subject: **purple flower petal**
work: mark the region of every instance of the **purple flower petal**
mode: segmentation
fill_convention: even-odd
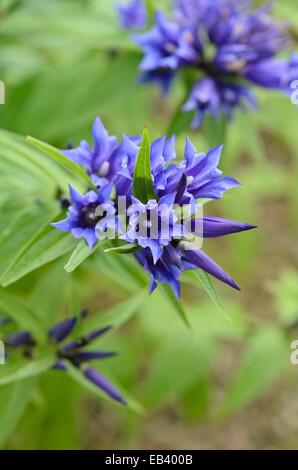
[[[229,285],[237,290],[240,290],[239,286],[235,282],[214,260],[201,250],[184,250],[184,255],[187,261],[188,261],[198,268],[203,270],[215,277],[221,281]]]
[[[53,365],[53,369],[66,372],[68,369],[67,370],[67,365],[62,361],[58,361]]]
[[[76,354],[75,353],[74,359],[79,361],[80,362],[88,362],[94,360],[101,359],[105,359],[110,357],[114,357],[116,354],[115,352],[105,351],[81,351]]]
[[[203,217],[203,236],[206,238],[213,238],[227,235],[257,228],[255,225],[251,225],[244,223],[226,219],[215,217]]]
[[[48,333],[49,337],[51,337],[54,341],[58,343],[62,341],[68,336],[70,335],[76,324],[77,320],[75,317],[74,317],[62,321],[51,328]]]
[[[84,376],[90,381],[97,387],[101,389],[108,395],[113,399],[125,405],[127,404],[127,403],[121,395],[109,381],[96,370],[92,368],[88,368],[83,371],[84,372]]]
[[[7,344],[12,347],[18,347],[30,342],[33,340],[31,333],[27,331],[22,331],[11,335],[7,340]]]
[[[85,337],[88,343],[100,337],[106,333],[111,330],[112,326],[113,325],[109,325],[98,329],[91,332]]]

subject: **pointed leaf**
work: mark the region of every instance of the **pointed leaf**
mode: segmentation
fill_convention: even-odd
[[[28,136],[26,140],[31,144],[41,151],[45,153],[56,161],[72,173],[78,177],[80,181],[89,187],[94,187],[93,183],[85,171],[78,165],[70,160],[56,149],[56,148],[33,137]]]
[[[129,320],[141,307],[147,298],[148,294],[147,290],[143,289],[135,295],[131,297],[127,300],[116,305],[112,307],[108,310],[103,313],[94,314],[90,319],[84,322],[83,327],[83,334],[97,329],[109,325],[113,326],[111,331],[114,331]]]
[[[1,368],[0,375],[0,386],[10,383],[29,378],[40,374],[50,369],[55,361],[55,356],[53,351],[41,355],[39,358],[33,359],[28,362],[16,365],[16,364],[11,365],[7,364],[5,367]]]
[[[154,191],[151,171],[150,158],[150,142],[148,130],[147,126],[145,126],[143,132],[143,137],[140,151],[137,160],[134,172],[133,181],[133,192],[134,196],[142,202],[146,204],[150,199],[157,199]]]
[[[209,274],[202,270],[197,270],[193,271],[193,273],[200,282],[203,288],[215,305],[218,308],[223,312],[225,311],[222,300],[211,279],[209,275]]]
[[[53,229],[51,226],[47,226],[36,240],[26,249],[22,255],[1,277],[1,284],[5,287],[15,282],[23,277],[27,274],[56,259],[62,256],[71,250],[75,246],[76,240],[72,238],[70,234],[66,234]]]
[[[191,327],[185,311],[181,302],[177,299],[170,286],[161,284],[160,287],[164,295],[171,305],[175,310],[178,314],[186,326],[186,327],[190,329]]]
[[[32,396],[32,391],[35,384],[35,380],[29,379],[15,383],[13,386],[8,386],[6,391],[9,391],[9,396],[4,400],[0,400],[3,404],[5,401],[5,407],[2,407],[0,418],[0,449],[7,439],[14,430],[21,418]],[[4,389],[0,390],[4,392]]]
[[[104,249],[105,253],[118,254],[129,254],[134,253],[139,250],[142,249],[140,246],[135,243],[129,243],[121,246],[109,248],[105,250]]]

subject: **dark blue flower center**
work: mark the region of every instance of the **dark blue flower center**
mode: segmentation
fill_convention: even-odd
[[[98,215],[96,210],[98,206],[98,203],[94,203],[82,208],[80,213],[80,217],[79,222],[81,228],[84,228],[95,227],[97,224],[105,215]]]

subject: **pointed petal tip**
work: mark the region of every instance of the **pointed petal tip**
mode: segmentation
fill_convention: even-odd
[[[239,285],[233,280],[229,283],[231,287],[240,292],[241,292],[241,289]]]

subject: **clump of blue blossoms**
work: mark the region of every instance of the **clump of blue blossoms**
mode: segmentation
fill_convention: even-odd
[[[110,397],[120,403],[126,404],[125,400],[112,384],[96,369],[89,365],[90,361],[101,360],[114,356],[115,352],[99,350],[91,350],[87,348],[92,342],[99,338],[111,329],[111,326],[103,327],[78,338],[72,339],[69,338],[77,325],[78,319],[74,317],[65,319],[48,330],[48,338],[49,344],[56,347],[56,359],[53,363],[52,368],[58,370],[68,372],[68,364],[71,364],[81,371],[86,378]],[[8,353],[8,358],[18,351],[22,354],[24,358],[31,359],[34,355],[38,344],[34,337],[30,331],[17,331],[6,338],[4,342]],[[82,311],[81,317],[85,317],[86,311]]]
[[[118,11],[121,27],[128,30],[138,29],[142,29],[146,27],[147,23],[147,13],[145,5],[143,0],[131,0],[129,3],[118,5]]]
[[[266,89],[274,89],[290,94],[292,81],[298,78],[297,58],[293,56],[288,59],[279,58],[279,54],[291,43],[287,36],[287,24],[272,18],[270,4],[253,11],[249,0],[176,0],[173,5],[172,13],[169,18],[161,12],[157,12],[153,28],[148,32],[142,34],[134,35],[133,39],[142,47],[144,54],[140,67],[142,73],[141,80],[145,82],[158,82],[166,93],[169,90],[173,80],[179,71],[187,71],[188,95],[183,107],[184,112],[195,112],[193,127],[199,127],[207,113],[217,119],[222,114],[231,120],[237,107],[253,108],[258,104],[250,85],[254,84]]]
[[[170,285],[178,298],[180,297],[180,278],[184,271],[201,269],[236,289],[240,289],[233,279],[213,260],[208,256],[196,242],[196,238],[214,238],[251,229],[256,226],[220,218],[201,216],[201,201],[221,199],[225,192],[239,186],[239,182],[228,176],[223,176],[218,167],[222,151],[222,146],[215,147],[206,153],[198,153],[190,140],[186,139],[184,157],[181,161],[176,160],[175,138],[161,137],[150,144],[148,132],[144,130],[143,140],[123,135],[121,142],[109,135],[98,117],[93,127],[93,148],[83,141],[78,148],[63,152],[73,161],[82,164],[97,187],[83,195],[71,188],[69,206],[66,219],[53,225],[58,229],[71,232],[73,236],[85,238],[91,250],[106,233],[107,238],[129,245],[128,253],[133,253],[136,260],[150,276],[150,293],[160,284]],[[188,212],[185,224],[182,213],[186,207]],[[138,174],[140,163],[142,167],[140,179]],[[124,198],[125,210],[124,214],[121,205]],[[142,174],[145,167],[147,174]]]

